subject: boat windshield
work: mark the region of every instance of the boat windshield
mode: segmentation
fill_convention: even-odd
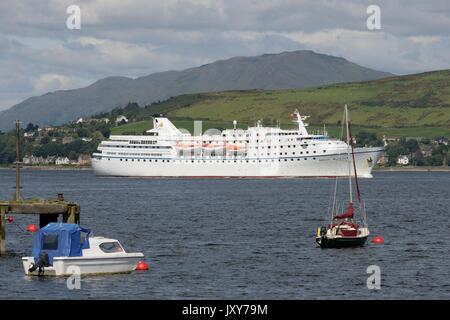
[[[99,246],[102,251],[106,253],[111,253],[122,252],[124,251],[122,247],[119,243],[120,242],[105,242],[101,244]]]

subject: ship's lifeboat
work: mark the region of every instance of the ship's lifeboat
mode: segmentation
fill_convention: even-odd
[[[196,142],[184,141],[180,141],[175,144],[175,148],[179,151],[194,152],[201,152],[202,147],[201,143]]]
[[[206,152],[213,152],[218,153],[223,152],[225,148],[223,143],[213,142],[211,143],[207,143],[203,144],[203,151]]]
[[[234,154],[241,154],[245,152],[246,151],[246,147],[245,144],[228,144],[227,143],[226,148],[227,153]]]

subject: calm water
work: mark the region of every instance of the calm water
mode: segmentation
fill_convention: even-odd
[[[316,247],[314,239],[316,229],[325,217],[333,180],[318,179],[254,180],[207,180],[104,178],[95,177],[91,171],[27,171],[23,173],[24,193],[27,197],[54,197],[58,191],[64,192],[66,198],[80,203],[82,208],[81,224],[92,229],[95,235],[111,236],[120,240],[128,251],[143,251],[150,266],[149,272],[96,277],[83,277],[80,290],[67,290],[65,279],[43,278],[28,278],[23,275],[20,257],[31,252],[32,236],[20,230],[30,223],[38,223],[37,216],[15,216],[15,222],[7,227],[8,247],[10,251],[7,257],[0,258],[0,298],[66,299],[70,298],[155,299],[227,299],[334,299],[338,298],[375,299],[450,298],[450,202],[449,197],[450,173],[376,173],[374,179],[363,180],[362,184],[372,235],[381,234],[387,242],[383,245],[370,245],[356,249],[322,250]],[[0,198],[10,198],[13,192],[14,172],[0,169]],[[381,290],[368,290],[366,286],[366,267],[377,264],[381,269]]]

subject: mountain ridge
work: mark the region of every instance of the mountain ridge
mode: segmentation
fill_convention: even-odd
[[[13,128],[13,120],[18,119],[25,123],[32,122],[39,125],[59,125],[76,119],[111,110],[126,105],[129,101],[137,102],[141,105],[146,105],[182,94],[209,92],[217,92],[231,90],[242,90],[261,89],[266,90],[289,89],[300,89],[336,83],[372,80],[393,76],[392,74],[363,67],[340,57],[317,53],[310,50],[301,50],[288,52],[266,54],[249,57],[239,56],[213,62],[197,67],[193,67],[180,71],[173,70],[155,73],[135,78],[131,78],[120,76],[113,76],[100,79],[83,88],[57,91],[38,96],[31,97],[8,109],[0,112],[0,130]]]

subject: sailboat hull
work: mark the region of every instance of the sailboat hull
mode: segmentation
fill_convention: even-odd
[[[368,236],[361,236],[359,237],[335,237],[331,238],[325,237],[318,237],[316,238],[316,242],[318,243],[321,248],[341,248],[356,247],[360,247],[364,246],[367,240]]]

